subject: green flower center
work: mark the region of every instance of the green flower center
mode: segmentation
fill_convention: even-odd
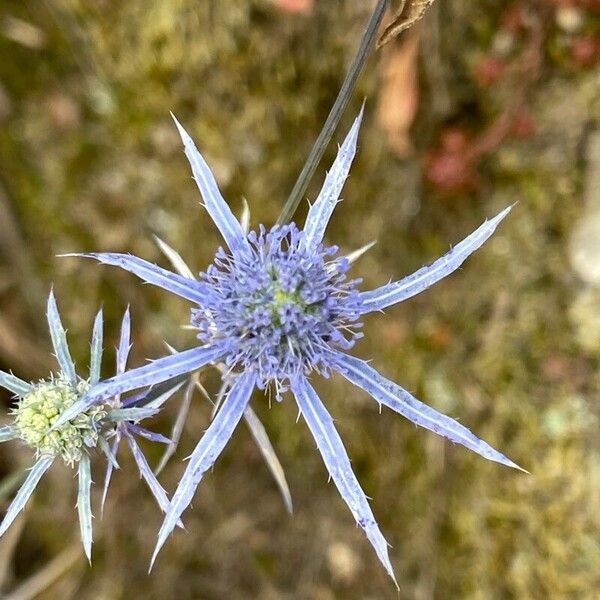
[[[61,413],[82,396],[89,388],[88,381],[82,381],[76,386],[62,379],[47,382],[45,381],[34,386],[32,390],[20,399],[15,410],[15,427],[22,439],[39,454],[55,456],[60,455],[68,465],[80,460],[85,446],[93,447],[98,443],[100,421],[107,415],[102,406],[93,406],[51,432],[50,429]]]
[[[286,292],[280,288],[276,288],[274,295],[274,300],[273,304],[274,308],[278,308],[287,303],[293,303],[301,306],[303,304],[297,291],[291,292]]]

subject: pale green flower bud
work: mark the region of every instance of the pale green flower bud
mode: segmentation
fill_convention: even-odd
[[[20,437],[39,454],[55,456],[60,455],[66,463],[71,464],[80,460],[84,446],[92,447],[97,445],[101,420],[107,415],[102,406],[93,406],[51,432],[50,429],[61,413],[82,396],[89,388],[88,382],[82,381],[76,387],[63,378],[39,383],[28,393],[19,400],[15,413],[15,427]]]

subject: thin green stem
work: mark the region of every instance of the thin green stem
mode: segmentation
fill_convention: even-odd
[[[370,50],[373,44],[387,4],[387,0],[379,0],[371,16],[357,52],[344,80],[334,104],[294,186],[277,220],[280,225],[289,221],[295,212],[321,159],[326,148],[329,143],[345,109]]]

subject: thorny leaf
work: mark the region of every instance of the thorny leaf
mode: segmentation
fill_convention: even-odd
[[[382,81],[377,104],[377,122],[379,126],[386,134],[388,143],[399,158],[406,158],[412,151],[412,145],[409,135],[409,130],[413,122],[418,109],[419,102],[418,59],[420,40],[420,29],[416,28],[406,39],[402,44],[388,47],[384,52],[381,59]]]
[[[390,24],[386,26],[377,43],[376,47],[379,49],[395,37],[405,30],[409,28],[416,22],[421,19],[428,8],[433,4],[434,0],[406,0],[402,4],[398,13]]]

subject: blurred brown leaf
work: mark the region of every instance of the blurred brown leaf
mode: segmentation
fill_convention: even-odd
[[[0,121],[4,120],[10,115],[12,108],[12,103],[8,93],[0,81]]]
[[[311,12],[313,8],[314,0],[273,0],[276,7],[285,12],[296,14],[307,14]]]
[[[12,561],[15,549],[18,543],[21,538],[21,534],[26,521],[26,517],[27,509],[18,516],[13,525],[0,540],[0,590],[5,588],[12,575]]]
[[[418,58],[420,39],[420,31],[416,28],[401,45],[390,47],[384,53],[381,60],[382,74],[382,83],[378,96],[376,117],[379,127],[385,131],[389,145],[400,158],[404,158],[412,152],[412,145],[409,134],[409,130],[414,120],[419,103],[418,68]]]
[[[380,48],[386,44],[392,39],[421,19],[428,8],[433,4],[434,0],[407,0],[401,4],[401,8],[396,16],[388,26],[384,30],[377,43],[377,48]]]
[[[43,48],[47,41],[45,32],[35,25],[29,22],[19,18],[8,15],[4,17],[1,27],[1,31],[5,37],[23,46],[33,50],[37,50]]]
[[[74,542],[57,555],[51,560],[9,594],[3,597],[6,600],[31,600],[44,592],[73,567],[77,563],[82,561],[81,547],[79,542]]]

